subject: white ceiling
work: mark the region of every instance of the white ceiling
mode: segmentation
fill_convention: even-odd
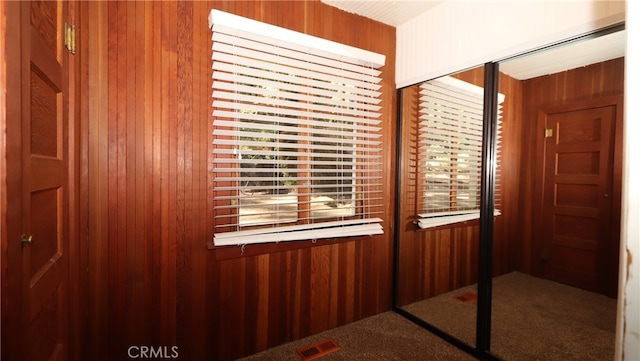
[[[572,69],[625,56],[626,47],[626,35],[624,30],[616,33],[575,42],[548,50],[538,52],[512,60],[500,64],[500,71],[505,73],[512,77],[522,80]],[[396,27],[436,6],[446,0],[320,0],[325,3],[345,11],[359,15]]]
[[[348,12],[353,13],[396,27],[416,16],[445,1],[443,0],[351,0],[321,0],[322,2]]]

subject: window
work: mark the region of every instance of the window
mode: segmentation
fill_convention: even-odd
[[[421,228],[432,227],[475,219],[479,219],[482,141],[483,107],[483,88],[451,77],[442,77],[422,84],[419,93],[419,161],[418,204],[418,223]],[[498,165],[500,158],[501,118],[499,113],[497,133],[498,137]],[[496,201],[495,215],[499,214],[499,182],[495,188]],[[499,94],[499,105],[503,102],[504,96]]]
[[[382,187],[380,97],[380,69],[384,64],[384,56],[214,10],[209,17],[213,33],[213,138],[215,234],[213,244],[217,246],[382,234],[381,219],[377,218],[382,211]]]

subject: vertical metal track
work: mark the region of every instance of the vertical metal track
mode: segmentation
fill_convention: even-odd
[[[397,90],[397,115],[396,138],[396,167],[395,182],[394,227],[393,250],[393,263],[392,286],[392,306],[394,310],[397,306],[397,300],[399,276],[399,265],[400,261],[399,256],[399,235],[400,221],[401,191],[400,193],[402,176],[399,168],[401,164],[402,156],[402,134],[403,130],[402,117],[403,93],[402,88]]]
[[[481,187],[480,224],[479,257],[478,292],[476,339],[476,347],[478,351],[488,353],[490,349],[491,337],[492,270],[493,254],[493,249],[495,193],[495,179],[497,159],[497,114],[498,74],[498,63],[485,63],[484,81],[484,103],[483,126],[482,157]]]

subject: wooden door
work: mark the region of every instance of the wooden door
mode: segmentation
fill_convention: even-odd
[[[623,110],[617,103],[593,101],[586,103],[569,105],[544,114],[546,130],[544,161],[542,247],[541,259],[544,276],[549,279],[599,293],[609,293],[611,288],[609,284],[617,273],[617,262],[613,261],[619,242],[612,227],[620,227],[614,221],[614,192],[619,192],[614,187],[614,160],[616,119]]]
[[[20,45],[12,48],[7,60],[8,106],[7,122],[12,124],[7,131],[7,136],[12,138],[13,149],[8,149],[7,153],[14,151],[22,155],[8,157],[7,172],[20,174],[18,182],[9,181],[7,185],[7,208],[11,218],[7,222],[7,267],[12,292],[9,296],[8,308],[10,323],[8,329],[2,332],[12,332],[9,345],[3,345],[3,355],[12,360],[65,360],[68,355],[68,232],[68,133],[69,125],[67,52],[64,46],[64,17],[67,13],[67,1],[58,0],[9,3],[7,10],[7,25],[19,28],[20,32],[12,31],[7,43]]]

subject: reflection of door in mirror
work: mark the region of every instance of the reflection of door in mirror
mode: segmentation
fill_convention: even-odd
[[[507,253],[501,255],[499,249],[494,249],[494,260],[500,264],[508,255],[508,272],[493,279],[492,336],[491,352],[506,360],[526,359],[564,360],[569,359],[592,360],[613,359],[614,353],[619,232],[621,171],[620,150],[624,62],[623,51],[609,58],[588,62],[587,42],[580,42],[524,56],[500,65],[500,92],[517,103],[506,105],[506,111],[513,109],[515,117],[505,124],[503,138],[503,212],[501,221],[508,242]],[[613,46],[624,49],[624,37],[620,32],[595,39],[598,50]]]
[[[480,67],[402,89],[402,126],[400,194],[399,257],[397,306],[469,345],[475,345],[477,283],[478,277],[478,256],[480,184],[484,68]]]

